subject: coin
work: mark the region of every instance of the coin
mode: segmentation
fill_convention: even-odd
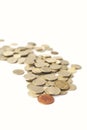
[[[35,75],[30,72],[26,74],[25,73],[24,77],[26,80],[31,81],[37,78],[37,75]]]
[[[28,95],[34,97],[35,98],[39,96],[40,95],[30,90],[28,93]]]
[[[45,84],[46,82],[43,78],[39,77],[37,79],[33,80],[33,82],[32,83],[37,86],[41,86]]]
[[[77,71],[75,67],[72,67],[68,69],[68,72],[72,74],[76,73],[76,71]]]
[[[56,59],[54,58],[46,58],[45,61],[49,63],[53,63],[56,62]]]
[[[39,68],[32,67],[32,71],[34,74],[38,74],[42,73],[41,69]]]
[[[13,51],[7,50],[9,51],[4,51],[3,54],[5,56],[11,56],[15,53]]]
[[[39,93],[43,93],[44,91],[43,87],[41,87],[31,84],[30,84],[26,87],[28,87],[28,89],[34,93],[39,94]]]
[[[70,87],[68,83],[64,81],[58,80],[56,81],[55,82],[55,87],[57,87],[61,89],[62,90],[68,90]]]
[[[61,91],[58,87],[49,87],[45,89],[45,93],[47,94],[54,95],[59,95]]]
[[[18,60],[19,65],[20,64],[24,64],[25,63],[25,59],[27,58],[24,57],[20,57]]]
[[[51,72],[51,68],[45,66],[41,68],[41,71],[44,73],[50,73]]]
[[[40,94],[42,95],[38,96],[38,101],[43,104],[51,104],[55,101],[54,100],[53,96],[46,94]]]
[[[76,64],[72,64],[71,67],[75,67],[75,69],[78,69],[76,70],[81,69],[81,66]]]
[[[58,55],[56,54],[60,54],[56,51],[51,51],[51,54]]]
[[[55,63],[54,63],[50,65],[50,68],[55,70],[59,70],[61,67],[62,66]]]
[[[70,89],[68,90],[72,91],[77,89],[76,85],[72,84],[68,84],[70,85]]]
[[[54,81],[58,79],[58,77],[54,74],[46,74],[45,76],[44,74],[44,79],[48,80],[49,81]]]
[[[8,63],[9,63],[13,64],[17,62],[17,58],[11,57],[7,59]]]
[[[5,40],[4,39],[0,39],[0,42],[4,42]]]
[[[60,70],[58,73],[59,75],[65,77],[69,77],[71,75],[69,71],[65,70]]]
[[[24,73],[24,71],[20,69],[17,69],[13,70],[13,73],[19,75],[25,74]]]

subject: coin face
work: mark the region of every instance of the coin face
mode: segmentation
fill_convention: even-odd
[[[56,81],[55,82],[55,87],[57,87],[61,89],[62,90],[68,90],[70,87],[68,83],[64,81],[58,80]]]
[[[13,57],[11,57],[7,59],[8,63],[14,64],[15,63],[16,63],[18,59]]]
[[[7,50],[8,51],[4,51],[3,54],[5,56],[11,56],[15,53],[13,51]]]
[[[24,73],[24,71],[20,69],[17,69],[13,70],[13,73],[19,75],[25,74]]]
[[[54,95],[59,95],[61,91],[58,87],[49,87],[45,89],[45,93],[47,94]]]
[[[37,86],[41,86],[45,84],[46,82],[43,78],[39,77],[35,79],[35,81],[34,79],[32,83]]]
[[[25,74],[24,77],[27,81],[32,81],[37,78],[37,75],[35,75],[30,72],[30,73]]]
[[[42,87],[37,86],[32,84],[30,84],[27,86],[29,90],[36,94],[43,93],[44,92],[44,88]]]
[[[44,79],[50,81],[54,81],[58,79],[58,77],[54,74],[48,74],[44,76]]]
[[[46,94],[40,94],[42,95],[38,96],[38,101],[43,104],[51,104],[55,101],[54,100],[53,96]]]

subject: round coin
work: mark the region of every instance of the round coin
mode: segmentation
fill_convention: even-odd
[[[17,69],[13,70],[13,73],[19,75],[25,74],[24,73],[24,71],[20,69]]]
[[[53,96],[46,94],[40,94],[42,95],[38,96],[38,101],[43,104],[51,104],[55,101],[54,100]]]
[[[54,95],[59,95],[61,91],[58,87],[49,87],[45,89],[45,93],[47,94]]]

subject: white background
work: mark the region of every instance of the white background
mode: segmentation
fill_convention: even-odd
[[[68,95],[57,97],[55,103],[51,105],[43,105],[38,103],[36,99],[28,96],[27,93],[26,83],[23,77],[14,75],[12,72],[13,69],[18,67],[23,69],[23,66],[13,65],[0,61],[0,130],[58,130],[87,130],[87,45],[87,5],[86,0],[0,0],[0,38],[4,38],[6,40],[5,44],[9,44],[12,42],[16,42],[24,45],[29,41],[33,41],[39,44],[48,44],[54,48],[54,49],[59,51],[61,56],[62,56],[71,63],[76,63],[82,65],[82,70],[76,73],[74,79],[74,84],[76,84],[78,89],[73,92],[69,92]],[[1,47],[5,43],[0,43]]]

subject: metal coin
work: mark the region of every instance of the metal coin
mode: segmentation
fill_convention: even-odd
[[[35,75],[30,72],[26,74],[25,73],[24,77],[26,80],[31,81],[37,78],[37,75]]]
[[[25,74],[24,73],[24,71],[20,69],[17,69],[13,70],[13,73],[19,75]]]
[[[43,78],[39,77],[37,79],[33,80],[32,84],[36,85],[37,86],[41,86],[45,84],[46,82]]]
[[[43,104],[51,104],[55,101],[54,100],[53,96],[46,94],[40,94],[42,95],[38,96],[38,101]]]
[[[68,83],[64,81],[58,80],[56,81],[55,82],[55,87],[57,87],[61,89],[62,90],[68,90],[70,87]]]
[[[61,91],[58,87],[49,87],[45,89],[45,93],[47,94],[54,95],[59,95]]]

